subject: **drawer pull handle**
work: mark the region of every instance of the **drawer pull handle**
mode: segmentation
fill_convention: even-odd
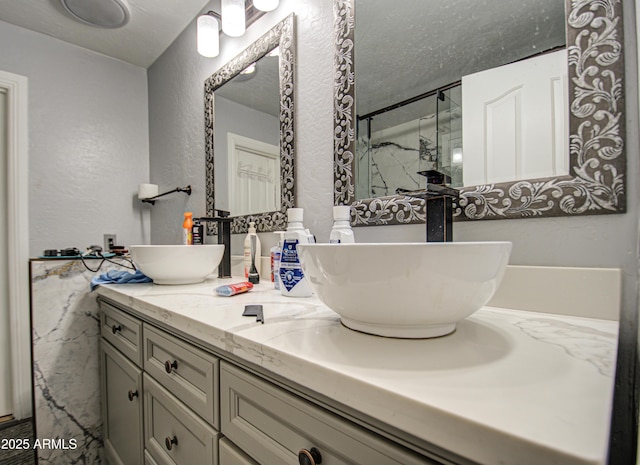
[[[171,370],[177,369],[177,365],[178,366],[176,359],[172,362],[168,360],[165,363],[165,371],[169,374],[173,371]]]
[[[173,446],[178,444],[178,441],[176,436],[172,436],[174,437],[172,438],[168,436],[165,439],[165,445],[167,449],[168,450],[172,450]]]
[[[298,454],[298,460],[300,465],[316,465],[322,463],[322,458],[320,452],[314,447],[309,450],[305,449],[301,449]]]
[[[131,401],[133,401],[135,397],[138,397],[139,395],[138,390],[132,391],[134,390],[129,390],[128,393],[128,399]]]
[[[112,326],[112,333],[115,335],[117,332],[122,331],[122,326],[120,325],[116,325]]]

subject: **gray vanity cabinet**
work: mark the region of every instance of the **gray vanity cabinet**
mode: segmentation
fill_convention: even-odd
[[[103,365],[102,374],[106,459],[110,465],[285,465],[321,463],[325,465],[427,465],[436,463],[372,432],[293,393],[288,389],[230,360],[225,352],[206,349],[157,327],[153,321],[142,321],[100,298]]]
[[[113,465],[217,465],[219,432],[217,428],[219,420],[218,393],[219,360],[210,354],[147,324],[100,299],[102,371],[102,398],[106,463]]]
[[[145,432],[145,448],[152,459],[159,465],[216,465],[218,456],[219,423],[218,388],[219,358],[165,332],[145,323],[143,327],[144,402],[145,416],[144,428]]]
[[[143,436],[142,374],[142,370],[123,355],[102,337],[100,348],[102,404],[104,447],[106,462],[113,465],[131,465],[142,464]]]

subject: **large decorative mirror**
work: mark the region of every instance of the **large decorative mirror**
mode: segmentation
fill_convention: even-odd
[[[233,218],[232,233],[247,232],[248,222],[255,222],[258,231],[277,231],[286,227],[286,210],[294,205],[294,60],[295,55],[293,23],[295,18],[291,14],[205,81],[206,213],[212,218],[217,210],[229,211]],[[216,224],[208,223],[208,234],[217,234]]]
[[[333,0],[336,34],[334,112],[334,203],[352,205],[354,225],[412,224],[425,222],[425,201],[401,195],[403,191],[424,188],[424,180],[414,174],[418,170],[437,169],[452,177],[452,186],[460,188],[460,199],[454,206],[455,220],[499,219],[617,213],[625,212],[625,178],[622,25],[621,2],[609,0],[546,0],[532,4],[534,11],[525,11],[523,4],[506,5],[498,0],[484,2],[480,11],[473,0],[440,1],[404,0],[392,8],[374,0]],[[509,74],[525,79],[541,70],[549,74],[541,87],[544,95],[531,97],[520,92],[529,84],[510,81],[493,90],[494,84]],[[525,120],[534,112],[523,106],[525,101],[544,102],[543,117],[533,122],[534,132],[525,132]],[[544,125],[551,138],[547,145],[533,145],[528,160],[518,152],[525,142],[540,143]],[[411,162],[398,161],[403,150],[413,157]],[[518,158],[505,159],[503,153],[518,153]],[[405,142],[411,133],[411,145]],[[482,151],[484,158],[474,156]]]

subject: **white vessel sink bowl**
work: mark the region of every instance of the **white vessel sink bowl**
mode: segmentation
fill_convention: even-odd
[[[342,323],[352,329],[380,336],[407,338],[426,338],[446,335],[454,331],[457,322],[469,316],[487,303],[498,287],[504,274],[512,246],[510,242],[454,242],[448,243],[303,244],[298,246],[301,264],[313,290],[322,302],[341,316]]]
[[[129,247],[130,252],[134,263],[144,274],[153,279],[155,284],[172,285],[189,284],[203,282],[207,276],[214,272],[221,260],[224,252],[224,245],[134,245]]]

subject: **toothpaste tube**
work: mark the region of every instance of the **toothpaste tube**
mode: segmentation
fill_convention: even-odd
[[[235,295],[243,293],[248,291],[253,288],[253,284],[249,282],[242,282],[220,286],[215,289],[215,293],[220,296],[224,296],[226,297]]]

